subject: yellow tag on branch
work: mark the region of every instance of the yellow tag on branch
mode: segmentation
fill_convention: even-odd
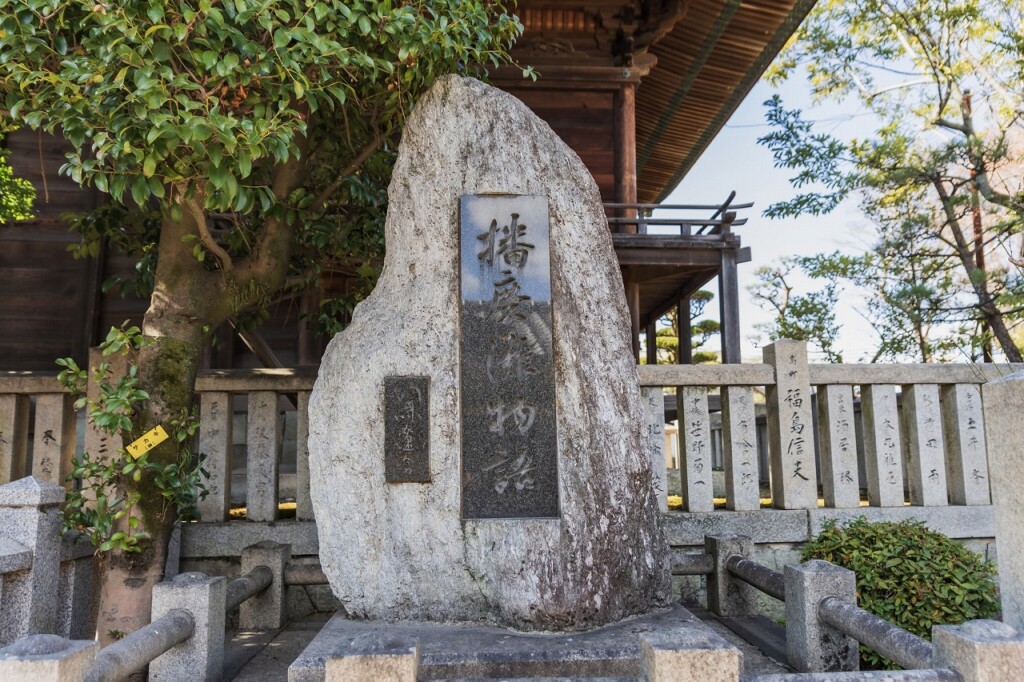
[[[161,425],[157,426],[126,447],[127,452],[134,458],[137,458],[148,452],[164,441],[168,439],[168,435]]]

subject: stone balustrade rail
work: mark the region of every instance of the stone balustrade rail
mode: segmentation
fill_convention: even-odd
[[[235,609],[239,609],[239,628],[247,630],[277,630],[286,623],[284,569],[291,556],[291,546],[264,541],[243,549],[241,559],[243,575],[229,582],[223,577],[212,577],[196,572],[179,574],[154,586],[152,598],[152,621],[101,650],[92,639],[94,630],[70,635],[51,634],[54,628],[38,621],[0,651],[0,679],[29,679],[45,682],[108,682],[125,679],[149,666],[149,680],[221,680],[223,675],[226,616]],[[0,629],[7,633],[11,621],[21,615],[0,603]],[[31,575],[42,569],[34,565],[26,571]],[[57,538],[57,528],[49,528],[47,534]],[[11,485],[0,487],[0,498],[9,489]]]
[[[670,544],[680,548],[701,544],[703,533],[750,532],[758,543],[799,543],[811,538],[828,519],[846,520],[861,515],[880,520],[919,519],[956,538],[992,538],[994,533],[981,385],[1021,367],[1005,365],[905,364],[808,364],[805,343],[780,340],[765,349],[764,363],[729,365],[640,365],[638,371],[646,416],[645,431]],[[241,548],[267,536],[294,545],[296,555],[316,555],[318,546],[309,489],[307,409],[316,369],[287,369],[204,371],[197,380],[201,423],[196,449],[205,454],[208,496],[198,504],[202,522],[183,527],[182,559],[237,556]],[[67,487],[75,451],[110,452],[121,446],[86,426],[52,373],[0,372],[0,484],[29,474]],[[666,467],[666,398],[676,393],[679,473]],[[683,512],[668,512],[668,496],[679,496]],[[716,477],[725,477],[723,489],[715,493]]]
[[[786,662],[798,673],[742,677],[745,682],[798,682],[802,680],[822,682],[881,679],[897,682],[915,680],[960,680],[966,682],[1003,678],[1006,672],[1020,670],[1024,662],[1024,637],[1010,626],[996,621],[973,621],[957,626],[934,626],[932,643],[856,605],[856,577],[853,572],[825,561],[815,560],[787,566],[782,574],[747,558],[753,550],[753,540],[747,536],[705,536],[706,551],[714,566],[708,577],[708,609],[718,616],[730,618],[756,615],[757,601],[751,594],[752,587],[785,602]],[[905,670],[901,671],[859,672],[859,644],[864,644]]]

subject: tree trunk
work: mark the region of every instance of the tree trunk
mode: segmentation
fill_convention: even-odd
[[[144,345],[139,354],[140,387],[150,395],[143,415],[135,420],[132,439],[161,424],[171,437],[151,451],[150,462],[165,465],[179,461],[179,445],[168,426],[193,408],[196,377],[205,347],[214,329],[239,312],[266,301],[284,285],[294,228],[292,224],[272,217],[268,218],[259,241],[248,256],[234,263],[230,254],[214,242],[207,228],[201,195],[190,197],[174,187],[178,211],[167,207],[161,227],[154,290],[143,324]],[[134,491],[142,496],[137,506],[139,525],[134,532],[147,534],[140,553],[124,554],[113,550],[106,559],[102,578],[98,628],[102,646],[149,623],[152,587],[163,578],[170,532],[178,510],[166,502],[151,476],[145,475],[138,484],[129,479],[121,495]],[[300,156],[276,167],[271,185],[276,199],[283,200],[304,178],[306,141],[303,137],[298,144]],[[220,270],[209,270],[193,254],[190,238],[197,238],[217,259]],[[122,530],[127,532],[127,519],[122,519]]]
[[[193,408],[196,376],[210,332],[220,321],[217,307],[219,274],[205,270],[182,241],[182,236],[195,229],[189,219],[174,222],[168,215],[162,226],[154,291],[142,325],[144,344],[138,355],[140,386],[151,396],[143,412],[135,419],[131,440],[161,424],[171,437],[149,452],[150,462],[165,465],[179,461],[179,445],[173,435],[170,422]],[[176,509],[167,504],[151,475],[144,475],[138,483],[128,479],[119,492],[120,496],[136,492],[142,497],[131,513],[139,519],[139,527],[129,530],[126,517],[120,520],[118,530],[140,537],[141,552],[125,553],[113,549],[105,558],[102,575],[98,630],[101,645],[105,645],[149,622],[152,587],[163,578],[169,533],[176,516]]]
[[[98,626],[101,646],[120,638],[120,633],[130,633],[149,622],[152,587],[163,578],[169,534],[177,511],[168,505],[149,475],[132,487],[142,496],[132,513],[139,518],[139,526],[130,532],[149,537],[140,541],[142,552],[130,554],[112,550],[106,558],[102,575],[99,620]],[[139,353],[140,384],[150,395],[145,419],[137,424],[132,436],[137,437],[159,424],[171,433],[170,421],[193,407],[196,375],[205,343],[202,323],[173,312],[155,296],[144,320],[143,333],[150,342]],[[178,443],[172,437],[150,452],[150,461],[164,465],[178,461]],[[118,529],[128,533],[127,518],[122,518]],[[129,490],[120,490],[119,495],[129,494]]]
[[[960,225],[951,197],[943,185],[940,177],[933,175],[930,179],[938,194],[945,214],[947,224],[950,229],[956,245],[956,250],[962,265],[967,274],[978,300],[978,309],[983,319],[988,325],[1004,353],[1008,362],[1019,363],[1024,362],[1024,358],[1012,337],[989,289],[987,273],[978,268],[976,259]]]

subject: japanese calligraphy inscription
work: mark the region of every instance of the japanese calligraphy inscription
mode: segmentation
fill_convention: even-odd
[[[766,399],[768,410],[768,431],[771,456],[770,460],[773,503],[775,507],[787,509],[814,508],[817,503],[817,472],[811,410],[812,397],[808,369],[806,343],[789,340],[779,340],[763,348],[764,361],[775,368],[776,382],[766,388]]]
[[[751,389],[747,387],[723,386],[721,391],[723,450],[725,468],[727,508],[733,510],[757,510],[760,506],[760,498],[755,408]]]
[[[664,427],[665,413],[664,393],[661,387],[642,387],[641,391],[646,420],[645,436],[647,445],[647,452],[651,459],[653,472],[652,483],[661,511],[667,513],[667,480]]]
[[[559,515],[554,380],[548,202],[544,196],[485,195],[460,198],[460,283],[462,438],[462,502],[464,518],[553,518]]]
[[[940,409],[939,388],[934,384],[910,384],[902,386],[903,402],[901,417],[907,440],[907,462],[906,471],[911,504],[924,506],[942,506],[947,504],[946,468]]]
[[[822,385],[817,388],[818,423],[823,491],[826,506],[838,508],[857,508],[860,503],[860,495],[852,385]]]
[[[897,407],[895,386],[887,384],[861,385],[861,392],[866,468],[869,498],[871,506],[904,506],[903,470],[901,461],[902,445]]]
[[[429,460],[429,376],[389,376],[384,378],[385,426],[385,478],[388,483],[427,482],[431,480]]]
[[[942,387],[940,400],[946,446],[950,503],[960,505],[987,505],[991,503],[989,483],[989,471],[985,437],[981,395],[978,385],[970,384],[957,384]]]

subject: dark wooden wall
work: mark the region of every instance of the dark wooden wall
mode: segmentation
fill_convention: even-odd
[[[24,130],[9,134],[3,146],[10,150],[10,162],[17,176],[32,181],[37,193],[36,218],[14,224],[0,226],[0,371],[56,370],[55,358],[72,356],[82,365],[87,361],[88,348],[101,342],[110,328],[126,321],[140,325],[149,300],[123,295],[117,286],[102,292],[100,285],[110,277],[131,275],[135,264],[131,258],[107,249],[97,258],[74,259],[67,247],[79,240],[77,235],[69,231],[66,213],[93,209],[102,198],[92,190],[84,190],[59,172],[68,146],[61,139]],[[284,366],[317,363],[327,340],[312,338],[302,313],[315,309],[308,300],[292,299],[272,307],[269,318],[256,330]],[[227,325],[217,333],[217,346],[207,355],[207,366],[218,368],[262,366],[259,360]]]
[[[506,90],[521,100],[542,119],[576,152],[594,177],[599,187],[603,202],[615,201],[614,114],[614,95],[612,90],[570,90],[563,88],[552,89],[537,87],[505,87]]]
[[[57,172],[64,161],[65,148],[59,139],[22,129],[8,135],[5,145],[11,152],[9,160],[17,176],[30,180],[37,190],[36,219],[11,225],[0,225],[0,370],[53,370],[55,357],[71,356],[84,362],[87,352],[86,335],[95,307],[89,303],[93,297],[87,292],[97,287],[95,261],[74,259],[67,249],[76,239],[61,216],[68,211],[87,210],[95,206],[96,196]]]
[[[12,225],[0,225],[0,370],[54,370],[54,358],[70,356],[84,364],[88,348],[99,343],[110,328],[127,320],[139,325],[148,301],[122,296],[118,287],[102,292],[99,286],[111,276],[131,274],[134,264],[130,258],[108,250],[98,259],[75,260],[66,248],[77,240],[62,217],[66,212],[90,210],[102,197],[91,190],[84,190],[58,172],[68,148],[61,139],[21,129],[9,135],[5,143],[16,174],[31,181],[37,190],[37,219]],[[534,111],[578,154],[594,176],[604,201],[615,201],[614,124],[613,91],[533,87],[507,88]],[[270,318],[255,330],[283,366],[318,363],[327,340],[313,337],[309,329],[316,312],[316,299],[293,299],[279,303],[270,312]],[[261,361],[228,326],[217,333],[217,345],[207,356],[208,367],[261,367]],[[344,289],[347,283],[334,281],[329,288]]]

